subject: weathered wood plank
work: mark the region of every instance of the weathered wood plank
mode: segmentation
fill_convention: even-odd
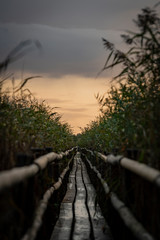
[[[96,194],[93,186],[90,181],[85,165],[82,162],[78,152],[75,158],[72,172],[70,173],[67,193],[66,194],[62,202],[60,211],[60,215],[56,225],[54,228],[52,235],[51,240],[72,240],[70,239],[77,240],[89,240],[87,239],[96,240],[111,240],[112,238],[110,233],[109,228],[105,220],[102,215],[99,205],[95,204],[96,200]]]
[[[90,222],[89,222],[87,210],[85,205],[86,193],[82,179],[81,170],[81,162],[79,158],[77,159],[78,163],[78,167],[76,176],[77,192],[75,203],[75,218],[76,218],[74,230],[73,235],[73,239],[75,240],[86,239],[90,239]]]
[[[72,170],[69,177],[69,181],[67,187],[67,191],[65,196],[61,204],[60,213],[59,218],[54,228],[54,230],[52,233],[51,240],[66,240],[70,239],[70,233],[72,224],[73,214],[72,208],[75,195],[75,179],[76,163],[74,162]]]
[[[72,203],[63,203],[62,205],[61,203],[60,214],[59,218],[54,228],[54,230],[51,237],[51,240],[69,240],[70,238],[70,231],[72,223]]]
[[[96,203],[96,193],[94,188],[90,181],[89,176],[88,176],[86,167],[84,163],[82,163],[83,171],[83,176],[85,184],[87,189],[88,197],[88,201],[87,201],[90,213],[92,220],[93,227],[94,231],[94,236],[95,240],[111,240],[112,238],[109,227],[104,218],[101,211],[99,204]]]

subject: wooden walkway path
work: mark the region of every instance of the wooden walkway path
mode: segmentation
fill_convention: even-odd
[[[68,189],[66,194],[61,204],[60,215],[58,220],[55,226],[50,240],[90,240],[88,239],[95,240],[110,240],[112,239],[109,228],[103,217],[99,206],[96,202],[96,194],[93,186],[90,181],[86,168],[80,157],[80,153],[78,152],[75,157],[74,160],[73,168],[70,174],[69,178]]]

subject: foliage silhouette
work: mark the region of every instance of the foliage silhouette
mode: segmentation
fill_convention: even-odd
[[[134,22],[138,28],[138,32],[127,32],[127,34],[121,35],[126,44],[126,52],[123,52],[115,48],[114,44],[105,39],[102,39],[104,47],[109,53],[106,61],[102,70],[103,71],[113,68],[120,65],[122,70],[114,78],[116,85],[111,87],[111,90],[105,95],[101,96],[97,93],[97,99],[100,106],[101,115],[98,119],[94,121],[84,129],[82,135],[79,139],[79,144],[94,148],[100,151],[111,151],[116,148],[121,152],[125,153],[125,150],[129,148],[140,150],[139,161],[144,161],[155,167],[160,168],[160,165],[158,159],[160,155],[159,144],[158,144],[160,136],[160,126],[159,122],[160,116],[160,112],[159,108],[160,102],[160,18],[159,18],[155,8],[152,9],[147,7],[143,9]]]

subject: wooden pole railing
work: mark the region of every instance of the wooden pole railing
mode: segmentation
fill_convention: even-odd
[[[49,226],[45,226],[46,222],[42,216],[48,216],[48,212],[46,211],[48,208],[50,199],[55,191],[59,189],[55,194],[53,199],[54,203],[59,205],[63,197],[64,192],[67,186],[67,181],[62,181],[65,179],[67,180],[67,175],[70,170],[72,165],[73,157],[76,151],[76,147],[71,149],[64,152],[60,153],[51,152],[37,158],[29,165],[27,165],[0,172],[0,211],[3,205],[10,210],[10,206],[8,201],[12,201],[15,205],[14,210],[17,214],[21,211],[23,218],[22,222],[18,225],[14,224],[18,222],[17,218],[13,223],[8,220],[4,223],[5,211],[1,214],[0,222],[5,225],[5,229],[1,229],[0,225],[0,238],[4,236],[8,239],[10,238],[11,230],[14,225],[15,234],[19,234],[22,240],[33,240],[37,237],[39,230],[46,236],[47,233],[43,230],[43,226],[50,230],[51,226],[55,220],[53,219]],[[52,210],[54,215],[54,210],[56,210],[56,214],[58,213],[58,209],[54,206]],[[27,222],[27,226],[23,225]],[[15,236],[11,236],[12,240]],[[13,224],[13,226],[8,224],[8,223]],[[4,201],[6,202],[4,205]],[[32,223],[28,222],[32,221]]]
[[[111,191],[108,185],[104,179],[102,178],[101,173],[97,170],[95,166],[94,167],[85,155],[84,155],[86,162],[89,168],[89,171],[92,171],[94,174],[94,178],[98,178],[103,188],[105,195],[109,197],[112,205],[115,209],[121,218],[124,223],[127,227],[132,233],[135,237],[136,239],[141,240],[146,240],[144,239],[150,240],[154,240],[154,236],[153,238],[138,220],[137,220],[130,210],[125,204],[125,203],[121,201],[115,193]]]
[[[104,155],[98,152],[97,153],[97,154],[100,158],[106,162],[107,162],[113,165],[115,164],[119,164],[122,167],[132,172],[149,181],[156,184],[159,188],[160,186],[160,171],[157,170],[153,168],[146,165],[147,164],[140,163],[134,160],[121,156],[115,156],[111,154],[107,156]]]
[[[52,152],[42,156],[34,160],[34,161],[31,165],[22,167],[16,167],[10,170],[2,171],[0,174],[0,191],[8,187],[10,187],[22,181],[35,175],[40,171],[46,168],[46,166],[50,163],[51,163],[57,159],[59,160],[63,158],[64,156],[68,156],[74,149],[74,148],[71,149],[66,151],[59,154]]]
[[[34,240],[36,238],[37,234],[38,231],[42,224],[42,221],[43,215],[47,207],[49,200],[54,192],[54,191],[59,189],[61,186],[64,178],[66,174],[70,169],[70,166],[72,159],[71,159],[68,164],[67,166],[62,172],[59,177],[58,181],[45,192],[42,199],[39,204],[36,210],[35,211],[35,215],[32,226],[30,227],[26,233],[22,238],[21,240]]]
[[[87,151],[91,154],[97,156],[101,159],[106,163],[108,163],[112,165],[119,165],[124,168],[134,173],[150,182],[151,182],[160,187],[160,171],[151,167],[147,166],[146,164],[140,163],[136,161],[125,157],[120,155],[119,156],[115,156],[112,154],[107,155],[107,156],[103,154],[98,152],[94,152],[90,150],[86,149],[84,150]]]
[[[59,154],[54,152],[51,152],[35,159],[34,162],[27,166],[17,167],[10,170],[0,172],[0,192],[21,182],[34,176],[34,181],[36,178],[36,176],[41,177],[41,175],[35,175],[45,169],[46,169],[43,173],[48,171],[47,166],[52,163],[57,161],[57,159],[59,164],[60,160],[66,157],[65,167],[61,172],[58,179],[57,176],[48,189],[45,186],[43,189],[38,201],[39,201],[38,205],[34,205],[33,212],[34,213],[33,218],[32,224],[25,229],[26,233],[24,235],[20,240],[32,240],[36,239],[39,230],[43,222],[43,215],[44,215],[51,197],[55,191],[61,187],[61,184],[63,188],[65,184],[62,185],[64,179],[68,179],[66,177],[70,169],[71,163],[74,158],[70,158],[70,152],[75,154],[75,150],[79,149],[84,157],[83,159],[93,178],[98,179],[98,187],[103,188],[104,198],[105,203],[109,199],[112,206],[115,210],[121,219],[123,223],[129,230],[135,238],[132,239],[145,240],[154,240],[156,235],[152,236],[149,228],[146,228],[144,221],[138,220],[136,213],[132,211],[133,209],[129,207],[126,203],[126,199],[121,196],[118,191],[114,191],[110,185],[110,183],[108,187],[108,181],[104,178],[103,171],[99,170],[99,162],[105,168],[113,170],[118,169],[119,173],[115,178],[120,180],[121,179],[126,180],[126,172],[130,175],[135,174],[134,177],[143,181],[147,180],[148,184],[159,190],[160,184],[160,171],[159,171],[144,164],[128,158],[121,156],[114,156],[113,154],[105,155],[99,152],[95,152],[87,149],[80,149],[76,147]],[[123,187],[127,195],[129,190],[125,187],[126,181]],[[29,198],[32,198],[31,194]],[[94,163],[92,163],[92,158]],[[109,183],[113,180],[111,179]],[[98,160],[98,164],[97,163],[97,158]],[[132,186],[129,186],[130,189]],[[118,190],[121,188],[117,188]],[[45,181],[46,184],[46,178]]]
[[[98,169],[99,172],[104,179],[100,182],[106,189],[109,188],[105,185],[108,183],[110,187],[111,191],[108,195],[109,199],[113,204],[111,195],[112,196],[111,192],[116,193],[120,201],[122,200],[134,215],[143,225],[147,230],[150,233],[156,238],[154,239],[160,239],[159,227],[160,221],[160,210],[159,206],[160,196],[160,171],[137,161],[123,156],[110,154],[106,155],[99,152],[93,151],[83,148],[81,150],[91,162],[93,166]],[[111,224],[116,221],[112,216],[114,216],[114,210],[110,216]],[[122,209],[119,215],[122,220],[124,218],[125,212]],[[119,234],[121,234],[121,230],[117,228]],[[105,212],[108,207],[108,204],[104,210]],[[118,237],[118,233],[116,233],[116,238]],[[117,219],[118,223],[120,221]],[[114,232],[114,225],[113,230]]]

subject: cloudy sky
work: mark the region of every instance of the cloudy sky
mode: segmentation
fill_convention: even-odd
[[[54,107],[58,107],[64,121],[68,121],[72,126],[75,133],[80,131],[79,127],[83,127],[98,115],[98,107],[95,96],[98,92],[102,94],[106,92],[109,87],[109,83],[113,73],[109,72],[103,73],[97,80],[96,76],[103,66],[107,54],[104,49],[101,38],[103,37],[115,43],[118,48],[123,48],[123,43],[120,37],[121,33],[129,29],[134,29],[134,25],[132,21],[143,7],[156,5],[157,0],[62,0],[0,0],[0,61],[2,61],[13,48],[20,42],[28,39],[37,40],[41,43],[42,48],[40,50],[36,49],[23,57],[22,59],[11,65],[9,71],[14,72],[16,80],[40,74],[42,78],[32,80],[28,86],[38,99],[46,99],[47,103]]]

